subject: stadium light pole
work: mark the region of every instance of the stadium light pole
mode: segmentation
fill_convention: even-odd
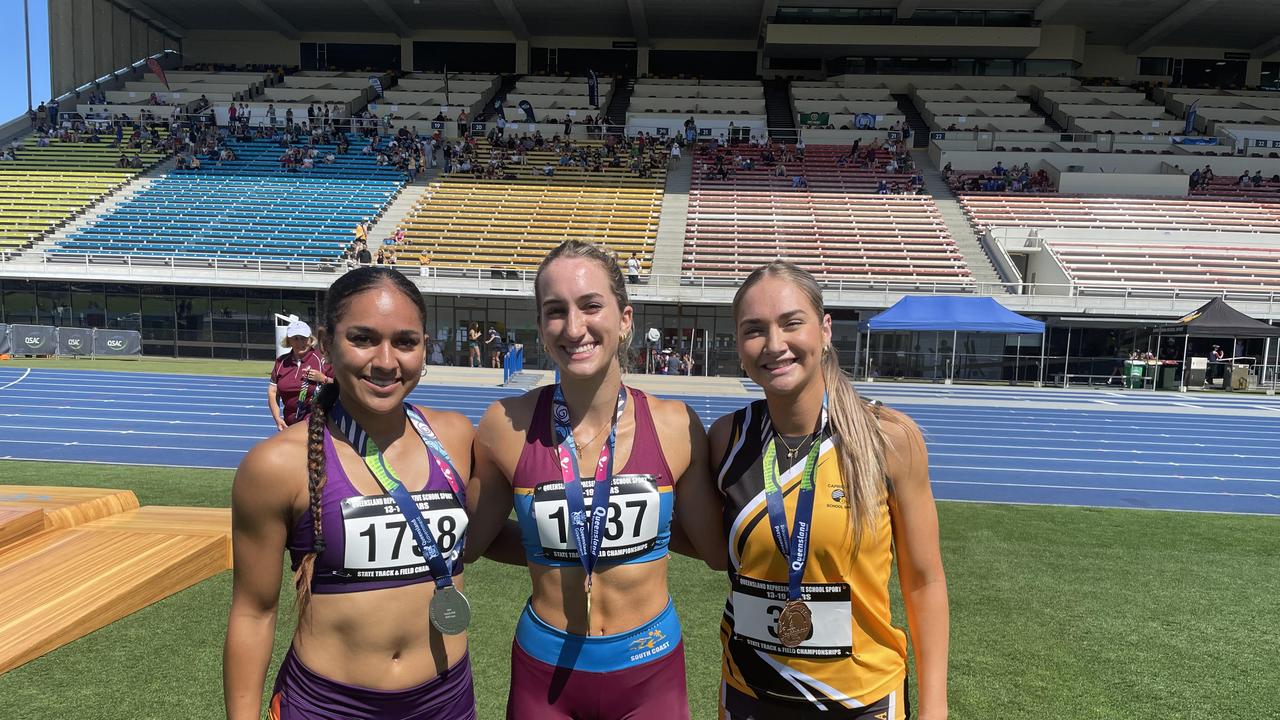
[[[23,0],[24,20],[24,29],[26,56],[26,73],[28,104],[28,110],[32,110],[32,91],[31,68],[31,55],[29,25],[29,0]]]

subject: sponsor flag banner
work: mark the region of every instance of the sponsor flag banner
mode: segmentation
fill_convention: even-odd
[[[93,329],[63,327],[57,329],[58,347],[57,354],[67,356],[90,356],[93,352]]]
[[[1194,127],[1197,111],[1197,107],[1200,100],[1197,99],[1191,103],[1187,110],[1184,126],[1184,135],[1191,135],[1194,131]]]
[[[594,108],[599,108],[599,99],[598,78],[594,70],[589,70],[587,83],[588,85],[589,103]]]
[[[165,73],[163,69],[155,58],[147,58],[146,63],[151,72],[159,79],[161,83],[165,86],[166,90],[170,90]]]
[[[537,122],[535,117],[534,110],[530,102],[523,99],[518,102],[518,106],[525,116],[525,121],[532,124]]]
[[[14,355],[54,355],[57,351],[57,335],[56,328],[50,326],[15,324],[10,326],[10,337]]]
[[[808,112],[800,114],[800,124],[803,126],[824,126],[830,123],[830,113],[826,112]]]
[[[101,356],[128,356],[141,354],[141,336],[139,332],[127,330],[110,330],[98,329],[93,331],[93,354]]]

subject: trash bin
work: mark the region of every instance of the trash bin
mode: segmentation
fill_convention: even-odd
[[[1177,370],[1177,366],[1172,364],[1160,365],[1157,369],[1156,388],[1166,390],[1176,390],[1178,386],[1176,376]]]
[[[1144,387],[1144,381],[1146,365],[1144,361],[1139,361],[1125,360],[1125,388],[1140,389]]]

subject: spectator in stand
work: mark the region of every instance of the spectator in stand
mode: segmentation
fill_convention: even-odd
[[[639,282],[639,276],[641,268],[641,263],[634,252],[629,255],[626,265],[627,265],[628,278],[631,283],[635,284]]]
[[[799,137],[795,144],[795,157],[802,162],[805,158],[806,145],[802,137]]]
[[[1004,176],[1007,171],[999,160],[996,165],[991,169],[991,174],[999,176]]]
[[[424,277],[430,277],[430,270],[431,258],[429,252],[425,249],[420,252],[419,257],[420,275]]]
[[[376,265],[386,265],[386,253],[385,249],[380,247],[380,248],[376,255],[375,260]]]
[[[456,122],[457,126],[457,130],[459,137],[466,137],[468,132],[468,116],[465,109],[459,111]]]
[[[1199,169],[1193,171],[1190,177],[1189,186],[1191,190],[1196,190],[1200,188],[1202,181],[1202,175]]]
[[[366,244],[362,242],[358,246],[356,257],[357,261],[360,266],[367,266],[372,264],[372,256]]]
[[[803,174],[798,174],[793,176],[792,177],[792,188],[807,188],[808,186],[807,180]]]
[[[889,186],[886,180],[880,179],[877,185],[877,193],[882,195],[889,194]]]
[[[1251,180],[1254,187],[1261,187],[1265,181],[1260,170],[1255,172]]]
[[[1242,187],[1250,184],[1250,176],[1246,169],[1240,176],[1237,180],[1236,185]]]

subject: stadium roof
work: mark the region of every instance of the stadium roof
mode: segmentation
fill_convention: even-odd
[[[1141,54],[1156,46],[1240,48],[1259,58],[1280,50],[1280,17],[1275,0],[784,0],[595,0],[586,3],[576,0],[112,0],[180,37],[196,30],[271,29],[293,39],[315,32],[390,33],[407,38],[420,31],[457,30],[510,32],[516,38],[585,36],[635,40],[643,46],[656,39],[718,38],[756,41],[778,9],[807,8],[817,16],[853,8],[891,9],[902,19],[933,10],[982,10],[1031,12],[1041,24],[1081,26],[1086,32],[1086,42],[1092,45],[1121,45],[1131,54]]]

